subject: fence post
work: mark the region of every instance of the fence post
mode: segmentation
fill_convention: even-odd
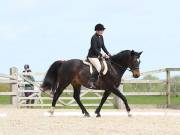
[[[166,84],[167,88],[166,93],[166,97],[167,109],[170,105],[171,91],[171,87],[170,78],[170,72],[167,68],[166,70]]]
[[[114,101],[115,105],[114,103],[115,107],[115,108],[120,109],[122,109],[124,106],[123,102],[120,98],[115,95],[114,96]],[[122,85],[121,83],[120,88],[121,93],[123,93],[123,83]]]
[[[16,107],[18,106],[18,100],[17,102],[18,97],[17,99],[18,93],[18,69],[15,67],[11,67],[10,70],[10,74],[14,79],[11,80],[16,80],[16,83],[11,84],[10,89],[11,87],[11,91],[16,93],[16,96],[12,96],[11,101],[12,105]]]

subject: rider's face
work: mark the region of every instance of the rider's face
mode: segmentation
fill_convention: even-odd
[[[97,31],[95,32],[99,35],[103,35],[104,30],[99,30],[101,31]]]

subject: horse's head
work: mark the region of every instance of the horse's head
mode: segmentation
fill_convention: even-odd
[[[130,70],[132,73],[134,78],[138,78],[140,75],[139,64],[140,66],[140,54],[141,56],[142,52],[135,52],[133,49],[130,54],[130,58],[128,62],[128,68],[130,68]]]
[[[141,56],[142,52],[135,52],[134,50],[130,51],[132,50],[127,50],[123,51],[111,57],[111,60],[117,65],[121,68],[127,69],[128,67],[132,73],[134,78],[138,78],[140,75],[139,64],[140,66],[140,54]]]

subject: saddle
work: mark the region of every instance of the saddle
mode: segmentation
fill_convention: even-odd
[[[107,65],[107,60],[106,60],[103,58],[99,58],[99,60],[101,64],[101,69],[100,74],[101,72],[104,76],[106,74],[109,68],[108,63]],[[83,60],[83,62],[84,64],[89,66],[90,71],[91,75],[96,69],[93,65],[94,64],[90,64],[92,63],[87,59],[85,60]]]

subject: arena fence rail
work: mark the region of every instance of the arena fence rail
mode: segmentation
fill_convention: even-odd
[[[23,73],[19,73],[17,68],[16,67],[12,67],[11,69],[10,67],[10,75],[0,74],[0,84],[10,84],[10,91],[6,92],[0,92],[0,96],[11,96],[11,104],[14,106],[19,108],[24,107],[46,107],[51,106],[51,103],[52,97],[42,93],[40,89],[41,81],[42,80],[33,82],[27,78],[25,77]],[[171,103],[171,96],[175,94],[175,95],[180,95],[180,92],[176,91],[175,93],[171,90],[171,84],[176,83],[180,83],[179,81],[172,80],[171,77],[171,72],[179,72],[180,68],[163,68],[165,69],[160,69],[141,73],[141,76],[156,74],[161,73],[165,74],[165,79],[163,80],[142,80],[140,79],[136,80],[132,79],[132,77],[128,75],[123,77],[122,83],[120,86],[120,90],[127,96],[165,96],[166,98],[166,103],[162,106],[168,108],[172,106]],[[167,87],[165,89],[161,91],[145,92],[128,92],[124,91],[124,85],[126,85],[127,84],[163,84]],[[99,102],[95,102],[101,99],[103,90],[90,90],[83,87],[82,89],[81,96],[81,100],[83,100],[85,106],[93,107],[98,106]],[[64,94],[59,98],[57,106],[67,106],[74,107],[78,106],[72,96],[73,90],[69,86],[64,92]],[[124,106],[121,100],[115,96],[111,95],[108,99],[104,106],[108,107],[112,107],[111,110],[114,107],[120,109],[120,108],[124,108]],[[33,90],[25,90],[24,88],[25,84],[30,84],[34,85],[35,89]],[[28,73],[38,78],[43,78],[45,74],[46,73]],[[27,99],[28,100],[35,100],[35,103],[31,104],[26,104]],[[34,94],[29,95],[31,96],[25,97],[23,94],[27,92],[30,92]],[[153,107],[157,106],[159,105],[155,105]]]

